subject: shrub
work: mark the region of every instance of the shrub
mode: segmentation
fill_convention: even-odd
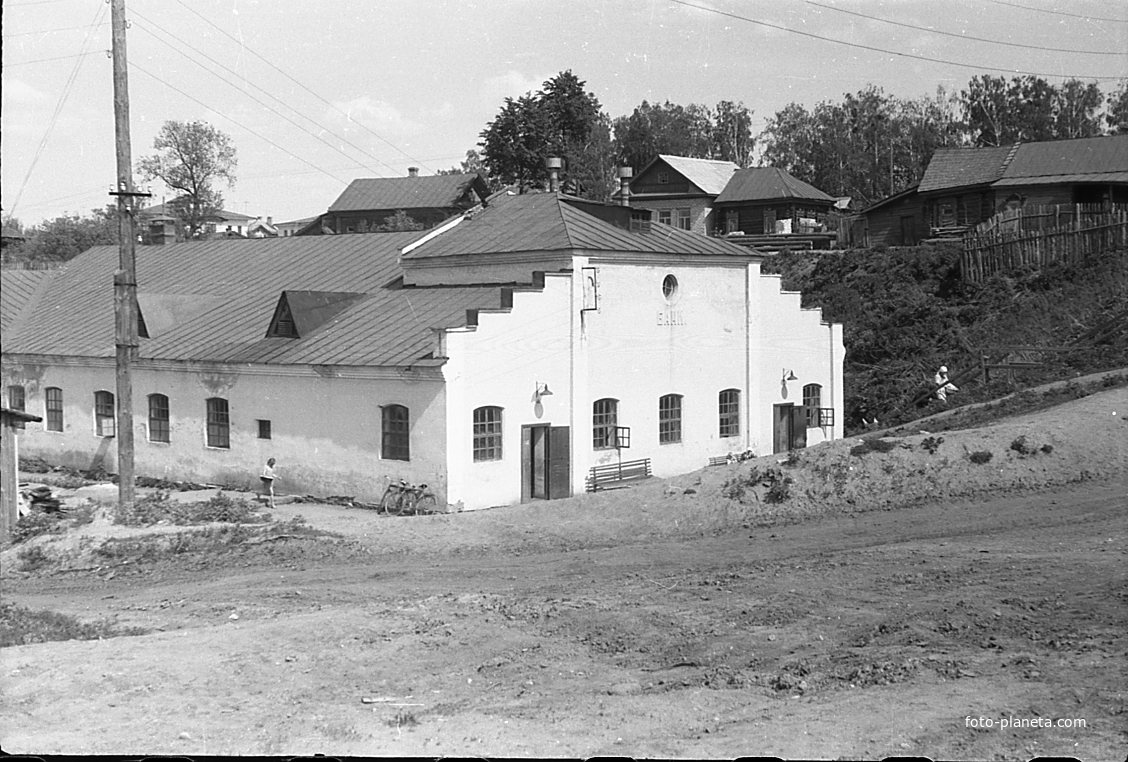
[[[851,455],[859,456],[864,455],[870,452],[879,452],[883,453],[892,451],[898,444],[894,441],[889,441],[882,439],[864,439],[857,445],[850,450]]]
[[[20,549],[17,554],[17,559],[19,563],[19,568],[24,571],[34,571],[44,567],[50,564],[51,558],[40,545],[34,545],[32,546],[26,546]]]
[[[165,522],[182,525],[216,522],[235,523],[262,523],[270,520],[270,516],[258,512],[258,506],[251,501],[229,497],[221,491],[205,502],[183,503],[171,499],[167,491],[160,490],[136,501],[132,507],[115,513],[115,523],[130,525],[150,525]]]
[[[990,451],[977,451],[970,453],[969,458],[973,464],[984,464],[988,462],[992,459],[993,455]]]
[[[1038,449],[1036,446],[1028,443],[1025,435],[1021,435],[1013,440],[1010,445],[1010,449],[1016,452],[1021,456],[1027,456],[1037,453]]]
[[[41,457],[37,456],[21,456],[19,460],[19,470],[28,473],[46,473],[52,470],[51,465]]]
[[[145,630],[138,628],[118,628],[105,621],[84,623],[72,616],[50,611],[34,611],[9,603],[0,603],[0,647],[73,639],[90,640],[126,635],[144,634]]]
[[[921,441],[920,446],[930,454],[935,454],[944,440],[943,437],[936,437],[930,436]]]
[[[774,473],[768,491],[765,496],[765,502],[772,503],[781,503],[787,500],[790,496],[790,487],[793,481],[791,477]]]

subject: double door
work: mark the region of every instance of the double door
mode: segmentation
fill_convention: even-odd
[[[521,438],[522,454],[521,460],[522,474],[522,502],[540,499],[555,499],[571,496],[569,444],[569,427],[546,424],[523,425]]]

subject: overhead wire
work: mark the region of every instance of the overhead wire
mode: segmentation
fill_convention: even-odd
[[[214,112],[223,118],[290,156],[333,179],[344,184],[349,182],[301,157],[255,130],[230,116],[217,110],[213,105],[206,103],[137,64],[136,62],[131,60],[128,66],[155,80],[201,106]]]
[[[810,0],[805,0],[809,5],[879,22],[938,35],[946,36],[968,41],[984,42],[992,44],[1026,49],[1077,54],[1104,55],[1125,57],[1125,52],[1083,50],[1032,45],[978,37],[970,35],[948,32],[870,15]]]
[[[70,59],[80,58],[97,53],[102,51],[88,51],[76,54],[26,61],[8,63],[4,63],[2,68],[6,69],[21,66]]]
[[[180,5],[192,13],[250,53],[296,85],[318,100],[352,121],[352,116],[317,92],[298,80],[250,47],[244,41],[237,38],[205,16],[189,6],[181,0],[176,0]],[[355,121],[359,127],[386,144],[407,158],[429,171],[435,171],[423,162],[414,157],[386,138],[377,133],[362,122]]]
[[[1128,19],[1104,17],[1070,13],[1066,12],[1023,5],[1003,0],[991,0],[991,2],[1002,5],[1038,12],[1082,19],[1084,20],[1099,21],[1128,24]]]
[[[51,34],[57,32],[82,30],[90,27],[84,26],[75,26],[73,27],[56,28],[50,29],[33,31],[7,34],[0,35],[5,39],[26,36]],[[96,26],[105,26],[107,22],[102,22]]]
[[[8,213],[9,218],[13,217],[29,181],[40,159],[64,106],[68,99],[85,57],[90,53],[85,50],[91,41],[93,30],[104,15],[106,8],[105,4],[99,3],[93,20],[81,44],[80,52],[70,73],[46,127],[43,136],[34,153],[27,171]]]
[[[359,166],[365,165],[322,136],[279,111],[239,84],[208,68],[198,60],[180,50],[174,45],[158,37],[147,25],[152,24],[151,20],[145,19],[143,24],[134,24],[140,29],[194,63],[274,114],[352,161]],[[260,87],[260,91],[297,113],[320,129],[330,134],[393,171],[393,167],[342,137],[334,133],[307,116],[301,114],[283,101]],[[161,28],[161,32],[173,38],[210,62],[235,76],[240,75],[197,48]],[[133,15],[143,18],[133,10]],[[376,171],[369,167],[369,171]]]
[[[993,71],[1053,78],[1092,80],[1120,80],[1123,76],[1078,75],[1054,74],[1001,67],[980,65],[942,59],[841,40],[773,23],[751,18],[727,11],[682,0],[668,0],[673,3],[698,10],[773,29],[809,38],[853,48],[890,55],[963,68],[984,71]]]

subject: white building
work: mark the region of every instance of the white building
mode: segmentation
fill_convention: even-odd
[[[631,217],[633,210],[544,193],[496,197],[486,206],[426,232],[196,242],[138,250],[138,296],[144,332],[133,381],[137,474],[233,484],[251,483],[266,457],[277,457],[280,491],[377,499],[389,478],[428,483],[445,500],[470,509],[582,492],[595,465],[645,461],[658,477],[693,471],[730,452],[786,450],[842,436],[842,326],[823,323],[819,310],[802,310],[798,293],[781,292],[778,277],[760,275],[760,257],[745,247]],[[114,361],[112,278],[117,251],[103,246],[81,255],[63,270],[4,275],[3,378],[12,406],[44,417],[23,434],[23,452],[78,466],[113,465]]]

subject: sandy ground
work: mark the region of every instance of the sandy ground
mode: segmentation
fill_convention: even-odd
[[[390,518],[364,510],[305,503],[277,506],[275,519],[302,518],[335,537],[286,536],[277,540],[125,558],[96,552],[102,543],[177,538],[184,528],[129,529],[110,524],[106,513],[64,536],[35,539],[54,562],[35,572],[20,571],[19,546],[0,554],[5,601],[151,629],[147,635],[17,646],[0,650],[0,743],[7,752],[69,753],[558,756],[864,758],[918,754],[947,759],[996,759],[1064,755],[1087,759],[1121,758],[1128,741],[1128,659],[1123,634],[1128,628],[1128,390],[1117,389],[982,429],[887,437],[886,451],[852,452],[858,439],[812,447],[794,460],[766,458],[568,500],[441,516]],[[97,487],[67,499],[99,498]]]

